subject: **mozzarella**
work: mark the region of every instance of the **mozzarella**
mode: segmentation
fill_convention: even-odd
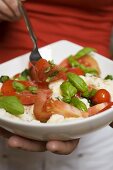
[[[53,93],[52,94],[52,98],[53,100],[57,100],[58,98],[61,99],[63,98],[61,94],[60,85],[65,81],[61,80],[59,80],[54,82],[53,82],[49,84],[49,89],[51,89]]]

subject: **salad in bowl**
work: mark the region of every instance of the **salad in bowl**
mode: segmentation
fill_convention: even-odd
[[[18,126],[23,124],[29,126],[46,127],[53,128],[54,125],[59,127],[63,125],[65,126],[71,124],[81,124],[83,121],[88,120],[92,117],[98,116],[109,110],[113,104],[113,76],[109,74],[101,78],[101,69],[97,61],[93,56],[95,49],[87,47],[79,49],[75,54],[71,54],[64,59],[58,64],[57,64],[52,60],[41,59],[32,63],[28,62],[28,66],[21,71],[11,76],[5,74],[0,76],[0,117],[3,124],[5,116],[10,123],[10,125],[13,121],[14,125],[17,121]],[[32,138],[38,138],[30,136]],[[68,131],[66,135],[68,136]],[[62,135],[60,134],[62,140]],[[54,138],[53,136],[49,138]],[[67,136],[66,139],[69,139]],[[26,136],[25,134],[22,136]]]

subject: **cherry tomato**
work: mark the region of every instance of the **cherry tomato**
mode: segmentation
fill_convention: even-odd
[[[84,71],[77,67],[75,68],[70,68],[69,67],[68,72],[76,73],[74,74],[80,75],[84,75],[85,74]]]
[[[99,89],[101,90],[98,90],[91,100],[94,104],[97,104],[106,102],[110,102],[111,98],[110,94],[107,90],[103,89]]]

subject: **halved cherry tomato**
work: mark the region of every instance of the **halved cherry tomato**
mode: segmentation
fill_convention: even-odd
[[[76,68],[69,68],[67,72],[71,72],[76,74],[79,75],[84,75],[85,74],[83,70],[82,70],[78,67],[74,67]]]
[[[97,104],[106,102],[110,102],[111,101],[111,97],[109,92],[105,89],[101,89],[99,90],[98,90],[91,100],[94,104]]]

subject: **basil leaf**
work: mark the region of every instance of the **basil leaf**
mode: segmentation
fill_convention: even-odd
[[[29,86],[28,89],[31,93],[36,94],[38,90],[38,88],[34,86]]]
[[[69,56],[71,57],[68,57],[69,64],[73,67],[77,67],[81,64],[79,62],[75,60],[73,56]]]
[[[27,77],[29,75],[29,71],[30,70],[26,69],[21,73],[22,76]]]
[[[113,80],[113,76],[112,75],[108,75],[103,79],[107,80],[110,79],[108,80]]]
[[[65,81],[60,85],[61,93],[62,91],[63,101],[67,101],[67,103],[70,102],[71,98],[72,97],[77,93],[77,89],[69,82],[67,81]]]
[[[3,108],[4,109],[11,114],[15,115],[15,116],[19,115],[24,114],[24,106],[20,103],[19,99],[15,96],[4,96],[0,97],[0,108]]]
[[[90,73],[95,75],[96,74],[97,76],[98,73],[96,69],[84,66],[84,65],[79,63],[79,62],[75,60],[73,56],[71,56],[68,58],[69,64],[73,67],[79,67],[82,71],[83,69],[84,73]]]
[[[71,100],[71,104],[80,110],[85,111],[83,112],[87,111],[87,107],[86,106],[79,98],[75,97],[74,96]]]
[[[92,90],[84,92],[83,94],[82,92],[82,97],[84,97],[88,99],[92,97],[96,94],[97,90],[96,89],[92,89]]]
[[[79,67],[80,68],[86,73],[90,73],[96,75],[98,74],[97,70],[93,68],[84,66],[85,65],[80,64]]]
[[[71,82],[73,86],[77,88],[78,91],[83,92],[88,91],[88,87],[85,81],[79,76],[73,73],[68,73],[67,76],[69,80],[69,82]]]
[[[21,92],[25,90],[26,88],[22,83],[15,81],[14,81],[12,85],[13,85],[13,87],[16,91]]]
[[[78,51],[75,56],[75,59],[78,59],[94,51],[96,51],[96,49],[88,47],[84,47],[84,48]]]
[[[9,76],[4,75],[0,77],[0,82],[3,83],[6,81],[10,79]]]

